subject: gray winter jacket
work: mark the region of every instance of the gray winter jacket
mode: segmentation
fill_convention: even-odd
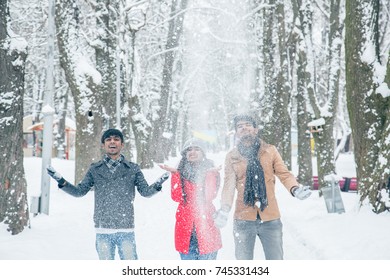
[[[161,184],[155,183],[150,186],[145,179],[143,174],[140,168],[137,164],[123,160],[119,167],[112,174],[109,170],[106,164],[102,161],[92,164],[83,180],[75,186],[67,182],[64,186],[60,186],[62,190],[73,196],[78,197],[84,196],[87,193],[94,187],[94,194],[95,198],[94,209],[94,222],[96,228],[121,229],[130,229],[134,228],[134,210],[135,186],[142,196],[149,197],[161,190]]]

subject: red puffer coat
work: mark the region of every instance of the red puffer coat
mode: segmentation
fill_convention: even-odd
[[[171,196],[173,200],[179,203],[176,213],[175,238],[175,246],[177,251],[181,253],[188,254],[190,239],[192,230],[195,226],[198,242],[199,250],[199,254],[207,254],[219,250],[222,246],[221,238],[219,229],[214,225],[213,214],[216,210],[212,202],[217,196],[219,184],[219,172],[215,170],[207,172],[205,180],[205,186],[199,186],[192,182],[184,180],[187,203],[183,200],[181,181],[179,172],[172,173],[171,183]]]

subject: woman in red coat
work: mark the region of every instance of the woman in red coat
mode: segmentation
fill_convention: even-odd
[[[180,161],[177,169],[163,165],[159,166],[168,171],[172,172],[171,185],[171,196],[173,200],[179,203],[176,213],[175,236],[175,245],[176,249],[180,254],[182,260],[212,260],[216,259],[218,250],[222,247],[220,232],[218,228],[214,225],[213,215],[216,210],[212,202],[216,198],[218,191],[220,178],[219,175],[219,169],[215,168],[213,162],[205,157],[204,145],[199,139],[190,139],[185,143],[181,153],[182,157]]]

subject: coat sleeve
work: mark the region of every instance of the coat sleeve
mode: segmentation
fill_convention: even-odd
[[[233,202],[235,194],[236,181],[236,177],[231,160],[231,158],[228,153],[226,157],[224,167],[224,181],[221,198],[221,207],[224,208],[231,209],[232,207]]]
[[[171,197],[173,201],[177,202],[181,202],[183,198],[182,195],[182,190],[180,174],[179,172],[174,172],[172,173],[171,182]]]
[[[81,197],[85,195],[90,191],[94,184],[94,180],[92,174],[91,169],[90,167],[85,176],[81,182],[75,186],[70,183],[67,180],[65,185],[59,188],[67,193],[75,197]]]
[[[144,176],[141,170],[139,168],[136,172],[135,177],[135,186],[136,186],[139,193],[144,197],[150,197],[152,196],[161,190],[161,184],[153,183],[153,184],[149,186],[149,185],[144,177]]]
[[[298,183],[294,175],[289,171],[277,149],[273,145],[274,153],[273,165],[275,173],[275,174],[286,188],[287,190],[291,191],[291,187],[298,186]]]

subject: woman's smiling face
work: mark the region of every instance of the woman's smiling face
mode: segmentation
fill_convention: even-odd
[[[195,162],[200,161],[202,160],[204,156],[203,152],[200,147],[195,146],[191,146],[193,147],[189,147],[186,151],[186,157],[189,162]]]

